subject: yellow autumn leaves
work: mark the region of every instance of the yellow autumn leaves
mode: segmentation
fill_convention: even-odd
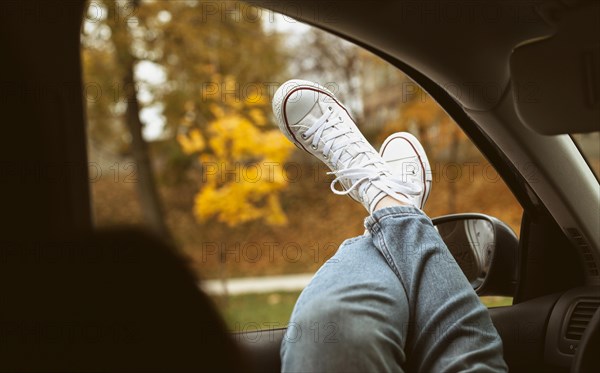
[[[195,197],[194,208],[195,215],[200,222],[213,218],[231,227],[254,220],[261,220],[270,225],[284,225],[287,220],[280,203],[280,194],[287,184],[284,167],[293,146],[278,130],[267,128],[268,119],[265,113],[269,108],[267,100],[247,100],[232,98],[209,103],[212,117],[202,134],[201,129],[193,128],[177,137],[178,143],[185,154],[197,156],[202,168],[202,185]]]

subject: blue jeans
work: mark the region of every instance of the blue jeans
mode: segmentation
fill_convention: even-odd
[[[364,221],[368,234],[345,241],[334,256],[322,266],[300,296],[296,304],[281,349],[283,372],[323,372],[327,371],[388,372],[415,371],[419,372],[468,371],[478,372],[507,370],[502,354],[502,343],[489,315],[427,216],[417,209],[405,206],[384,208],[375,212]]]

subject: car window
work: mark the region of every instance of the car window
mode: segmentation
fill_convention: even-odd
[[[461,212],[477,212],[496,216],[518,233],[522,209],[496,172],[442,108],[424,91],[399,70],[366,51],[335,36],[274,13],[233,2],[175,1],[143,2],[137,7],[109,1],[92,1],[86,11],[81,40],[87,106],[89,166],[95,226],[137,225],[150,227],[177,245],[224,315],[231,330],[241,331],[285,326],[301,289],[344,240],[362,234],[365,210],[349,198],[340,198],[330,192],[325,166],[292,145],[275,127],[270,100],[278,85],[291,78],[314,80],[328,87],[346,104],[368,139],[377,149],[386,137],[396,131],[409,131],[419,138],[428,153],[433,173],[433,190],[424,211],[432,217]],[[511,303],[507,298],[485,299],[491,306]]]

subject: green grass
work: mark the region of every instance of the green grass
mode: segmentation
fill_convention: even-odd
[[[287,326],[292,310],[300,292],[278,292],[266,294],[248,294],[236,296],[231,296],[226,300],[222,297],[215,297],[215,301],[226,321],[228,328],[233,331],[249,331],[261,329],[269,329],[283,327]],[[487,297],[481,297],[481,302],[489,308],[512,305],[512,297],[485,296]]]
[[[287,326],[292,311],[300,292],[277,292],[265,294],[247,294],[236,296],[230,296],[227,300],[217,297],[215,301],[220,309],[229,329],[235,331],[249,331],[253,330],[278,328]]]
[[[513,299],[512,297],[492,296],[482,296],[484,297],[480,297],[480,299],[485,306],[489,308],[505,306],[509,306],[512,305]]]

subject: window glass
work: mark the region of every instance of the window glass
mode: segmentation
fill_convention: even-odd
[[[366,51],[336,37],[271,12],[235,2],[175,1],[142,1],[137,7],[122,2],[94,1],[88,6],[81,38],[88,121],[88,144],[94,217],[96,226],[147,225],[178,245],[234,331],[285,326],[299,292],[322,263],[333,255],[343,240],[363,233],[364,209],[354,201],[331,194],[325,166],[292,145],[277,129],[269,102],[278,85],[291,78],[315,80],[331,89],[347,104],[362,131],[376,148],[394,131],[409,131],[421,139],[433,167],[433,190],[425,210],[430,217],[462,212],[483,212],[507,222],[518,234],[522,210],[502,180],[459,128],[431,97],[400,71]]]

